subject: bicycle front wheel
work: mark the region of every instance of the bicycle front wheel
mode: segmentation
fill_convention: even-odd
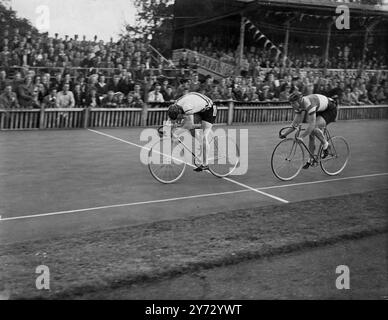
[[[231,137],[227,136],[215,136],[210,140],[209,148],[208,152],[206,156],[209,167],[209,171],[215,176],[220,178],[229,176],[234,172],[238,165],[240,160],[240,151],[238,146],[235,141]]]
[[[277,178],[283,181],[288,181],[294,179],[300,172],[303,166],[304,162],[304,151],[301,145],[295,139],[289,138],[281,141],[275,148],[271,158],[271,167],[274,174]]]
[[[349,160],[350,156],[350,149],[349,145],[346,140],[342,137],[336,136],[338,137],[332,137],[329,141],[329,154],[324,160],[321,156],[320,165],[323,171],[330,176],[334,176],[340,174],[345,168]],[[321,154],[323,150],[321,149]]]
[[[175,182],[179,180],[182,176],[185,170],[186,166],[186,162],[184,148],[180,143],[169,137],[158,140],[150,150],[148,156],[148,167],[152,176],[158,181],[164,184],[170,184]]]

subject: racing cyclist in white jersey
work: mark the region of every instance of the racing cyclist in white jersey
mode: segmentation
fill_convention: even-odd
[[[337,113],[337,103],[332,99],[320,94],[313,94],[306,96],[302,96],[301,93],[296,91],[290,95],[289,100],[295,112],[295,117],[292,123],[292,128],[289,129],[280,136],[282,139],[292,132],[303,122],[308,122],[308,128],[300,135],[300,139],[302,139],[309,135],[309,150],[313,155],[315,151],[315,137],[317,137],[322,144],[323,148],[323,154],[322,158],[326,158],[329,153],[329,144],[322,131],[329,123],[336,121]],[[315,159],[311,159],[302,167],[307,170],[313,163]]]
[[[182,128],[190,130],[194,137],[193,131],[196,127],[194,123],[194,115],[200,118],[201,124],[200,126],[203,131],[203,135],[204,139],[203,143],[204,157],[202,165],[194,169],[194,171],[199,172],[206,170],[208,170],[207,156],[207,152],[209,149],[209,135],[215,122],[217,111],[216,107],[211,99],[204,95],[196,92],[191,92],[174,101],[176,102],[168,108],[168,116],[174,123],[183,121]]]

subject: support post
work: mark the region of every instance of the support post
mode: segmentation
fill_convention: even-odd
[[[84,109],[83,122],[83,128],[88,128],[89,121],[90,111],[90,107],[88,107]]]
[[[289,19],[286,23],[286,31],[284,45],[284,50],[283,65],[285,66],[288,55],[289,38],[290,26],[290,21]]]
[[[6,112],[0,111],[0,130],[4,129],[4,119],[7,115]]]
[[[42,105],[40,109],[39,125],[39,129],[45,129],[45,109]]]
[[[143,107],[141,115],[141,125],[142,127],[146,127],[147,126],[148,110],[148,105],[147,103],[143,103]]]
[[[244,49],[245,31],[245,27],[246,19],[242,14],[241,17],[240,33],[239,46],[239,62],[238,71],[241,72],[243,57],[244,53]]]
[[[232,125],[233,121],[234,113],[234,101],[232,100],[231,99],[228,103],[228,116],[227,123],[228,125]]]
[[[326,76],[328,64],[329,58],[330,41],[331,39],[331,30],[333,23],[332,21],[328,23],[327,28],[328,28],[327,31],[326,44],[324,58],[324,67],[325,65],[324,72],[324,73]]]

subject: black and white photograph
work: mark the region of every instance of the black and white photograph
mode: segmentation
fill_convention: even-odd
[[[254,301],[285,300],[388,300],[388,0],[0,0],[0,300],[122,300],[136,302],[131,319],[221,319],[243,319]]]

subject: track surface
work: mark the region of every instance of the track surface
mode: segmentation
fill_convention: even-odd
[[[170,279],[135,285],[114,290],[80,296],[76,299],[169,299],[173,300],[190,299],[194,300],[225,299],[350,299],[383,299],[388,300],[388,286],[387,233],[358,240],[346,241],[334,245],[263,259],[256,259],[229,266],[220,267],[194,273],[190,273]],[[346,265],[349,269],[349,289],[337,290],[335,283],[338,276],[335,272],[337,265]]]
[[[227,209],[240,209],[281,203],[276,197],[291,202],[380,189],[388,186],[388,152],[386,140],[388,129],[388,121],[350,121],[331,124],[332,135],[343,135],[351,145],[352,157],[348,166],[339,177],[327,177],[319,168],[305,171],[293,181],[289,183],[278,181],[273,175],[270,168],[271,152],[278,141],[277,133],[284,125],[264,125],[237,127],[249,130],[249,170],[244,176],[232,176],[230,180],[222,180],[205,173],[195,173],[188,167],[183,178],[174,185],[162,185],[152,178],[147,167],[140,162],[140,147],[146,143],[139,141],[141,129],[115,129],[58,131],[0,132],[0,239],[0,243],[7,243],[69,235],[89,230],[100,230],[119,226],[140,224],[154,221],[209,214]]]

